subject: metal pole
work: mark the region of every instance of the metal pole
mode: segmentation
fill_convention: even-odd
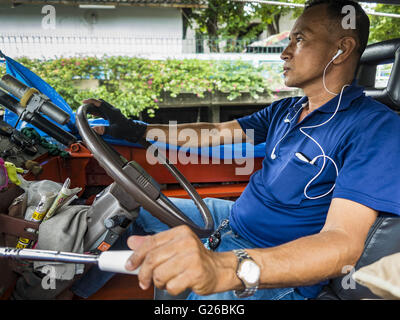
[[[95,255],[64,252],[47,250],[31,249],[21,249],[5,247],[0,247],[0,258],[10,258],[18,260],[46,261],[59,262],[68,263],[97,264],[99,256]]]

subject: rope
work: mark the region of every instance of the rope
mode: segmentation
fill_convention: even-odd
[[[31,139],[33,139],[46,149],[47,149],[49,154],[55,156],[62,156],[60,157],[65,158],[69,157],[69,153],[60,149],[60,148],[53,144],[47,141],[46,138],[40,136],[38,132],[35,129],[27,127],[21,130],[22,133],[26,136]]]
[[[32,96],[35,93],[39,93],[39,91],[37,89],[33,88],[29,88],[24,94],[22,98],[20,100],[20,105],[25,108],[29,100]]]

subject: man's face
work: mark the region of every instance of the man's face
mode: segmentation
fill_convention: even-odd
[[[290,36],[290,43],[281,55],[281,59],[285,61],[284,66],[284,74],[285,85],[289,87],[297,87],[303,89],[311,85],[318,83],[322,84],[322,78],[324,69],[329,62],[338,50],[335,43],[337,37],[329,32],[325,25],[330,21],[327,16],[326,10],[324,5],[318,5],[307,10],[299,17],[291,31]]]

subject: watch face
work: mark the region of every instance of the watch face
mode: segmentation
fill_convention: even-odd
[[[242,280],[250,284],[256,284],[259,280],[260,274],[260,270],[257,264],[253,261],[249,259],[246,259],[241,263],[238,275]]]

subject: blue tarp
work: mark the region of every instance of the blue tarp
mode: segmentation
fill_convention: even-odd
[[[73,111],[71,107],[67,103],[51,86],[38,76],[27,68],[21,64],[9,57],[4,55],[0,52],[0,56],[5,60],[6,66],[6,73],[11,75],[23,83],[30,87],[34,87],[35,88],[44,94],[56,105],[71,115],[70,118],[70,122],[66,125],[62,126],[51,119],[45,116],[47,119],[61,127],[65,130],[70,132],[75,130],[75,119]],[[16,114],[6,109],[4,116],[4,121],[8,123],[13,126],[16,124],[18,117]],[[19,122],[17,128],[20,129],[27,126],[32,126],[24,121]],[[47,135],[43,132],[38,132],[42,135]]]
[[[62,126],[46,116],[45,117],[55,124],[67,131],[78,136],[77,130],[75,126],[75,113],[65,100],[46,82],[37,75],[21,64],[11,58],[6,56],[0,50],[0,56],[6,64],[6,72],[19,80],[28,86],[35,88],[47,96],[56,105],[65,111],[70,115],[70,122]],[[215,158],[226,159],[238,159],[252,157],[265,157],[265,144],[254,146],[248,143],[233,144],[207,148],[185,148],[183,150],[197,153]],[[13,126],[16,124],[18,117],[16,114],[6,109],[3,120]],[[120,140],[105,136],[105,140],[112,144],[130,146],[140,146],[123,140]],[[156,142],[156,146],[170,150],[179,150],[183,148],[172,145],[167,145],[162,143]],[[92,126],[97,125],[108,125],[108,121],[103,119],[95,119],[89,121]],[[20,121],[16,129],[21,129],[28,126],[34,127],[24,121]],[[47,137],[47,134],[35,128],[41,136]]]

